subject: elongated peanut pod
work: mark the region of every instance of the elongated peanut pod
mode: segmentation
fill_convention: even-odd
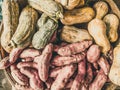
[[[63,47],[62,47],[58,50],[58,54],[62,56],[68,56],[79,53],[85,51],[91,44],[92,46],[92,41],[84,41],[80,42],[67,45]]]
[[[67,56],[62,57],[60,56],[56,56],[51,63],[52,63],[52,65],[58,66],[62,66],[75,63],[79,63],[81,61],[85,58],[85,54],[75,54],[77,55]]]
[[[111,46],[106,34],[106,26],[104,22],[102,20],[98,19],[93,19],[93,20],[89,22],[88,26],[88,30],[91,35],[94,39],[97,45],[98,44],[99,45],[102,51],[102,53],[104,53],[106,55],[110,49],[111,47]]]
[[[62,90],[65,86],[70,77],[72,76],[76,69],[77,68],[76,65],[67,65],[69,66],[65,66],[64,69],[63,67],[61,71],[56,78],[51,87],[51,90]]]
[[[56,78],[58,74],[59,74],[62,69],[62,67],[59,67],[55,68],[51,70],[50,71],[50,75],[49,76],[53,78]]]

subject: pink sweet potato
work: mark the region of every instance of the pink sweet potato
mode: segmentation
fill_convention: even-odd
[[[39,77],[38,72],[37,70],[31,68],[25,67],[26,68],[21,68],[20,70],[22,74],[26,75],[29,79],[30,87],[34,89],[35,90],[44,90],[43,82],[41,81]]]
[[[9,57],[8,56],[4,58],[0,61],[0,69],[5,69],[11,65],[10,60],[9,62]]]
[[[50,73],[49,77],[56,78],[58,74],[59,74],[62,69],[62,67],[58,67],[57,68],[53,68],[51,71],[50,69]]]
[[[17,64],[17,68],[21,69],[20,68],[28,67],[38,69],[38,66],[36,62],[20,62]]]
[[[81,61],[78,65],[78,73],[73,82],[72,86],[70,90],[80,90],[85,78],[86,72],[86,60]]]
[[[68,65],[63,68],[62,69],[61,71],[56,78],[51,87],[51,90],[63,90],[70,77],[72,76],[76,69],[77,68],[76,65],[71,64],[73,65]]]
[[[110,68],[110,66],[106,58],[107,57],[101,56],[99,60],[97,62],[99,65],[103,70],[106,75],[108,75]]]
[[[62,56],[68,56],[79,53],[85,51],[88,47],[92,45],[92,41],[81,41],[83,42],[73,43],[60,48],[58,51],[58,54]]]
[[[38,70],[40,79],[45,82],[48,78],[49,71],[50,61],[52,56],[53,46],[52,44],[48,44],[45,48],[42,53],[43,54],[39,56],[40,61],[38,61]]]
[[[103,70],[101,69],[98,73],[93,82],[90,84],[89,89],[90,90],[101,90],[103,86],[106,82],[107,80],[107,76],[105,75]]]
[[[17,83],[21,85],[29,85],[28,81],[28,77],[21,73],[19,69],[17,68],[16,64],[13,64],[10,66],[11,74]]]
[[[31,49],[30,48],[23,50],[24,51],[20,54],[20,58],[26,58],[30,57],[31,58],[35,58],[35,57],[40,55],[41,53],[41,51],[35,49]]]
[[[78,63],[84,59],[85,57],[85,53],[80,53],[82,54],[78,54],[70,56],[62,56],[64,57],[60,56],[56,56],[51,63],[53,64],[51,65],[59,66],[68,65],[69,64]]]
[[[100,47],[97,45],[93,45],[88,49],[87,54],[87,59],[90,63],[94,63],[95,62],[99,59],[100,55]]]

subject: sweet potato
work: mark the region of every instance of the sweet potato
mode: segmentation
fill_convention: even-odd
[[[27,67],[23,68],[20,69],[21,73],[22,73],[28,77],[29,79],[30,86],[35,90],[44,90],[43,82],[40,80],[37,70],[29,68],[25,68]]]
[[[8,56],[4,58],[0,61],[0,69],[5,69],[11,65],[10,60],[9,62],[9,57]]]
[[[90,84],[89,89],[90,90],[101,90],[103,86],[107,80],[107,76],[105,75],[103,70],[101,69],[98,73],[96,77],[92,83]]]
[[[75,63],[79,63],[81,61],[85,58],[85,54],[83,53],[79,54],[78,54],[70,56],[62,56],[64,57],[58,56],[54,57],[53,62],[52,60],[51,64],[57,66],[61,66]]]
[[[38,70],[40,79],[45,82],[46,81],[48,77],[49,69],[50,61],[52,56],[53,46],[52,44],[48,44],[44,49],[42,53],[43,54],[39,56],[40,61],[38,61]]]
[[[102,56],[101,58],[100,56],[100,58],[97,62],[99,65],[103,70],[106,76],[107,75],[109,74],[110,66],[106,58]]]
[[[86,60],[85,59],[79,63],[78,66],[78,73],[74,80],[70,90],[80,90],[85,77],[86,73]]]
[[[28,77],[21,73],[19,69],[17,68],[16,64],[12,64],[10,67],[11,74],[12,76],[18,84],[23,85],[27,85],[28,86],[29,85],[28,80],[29,80]]]
[[[51,70],[50,69],[50,73],[49,77],[56,78],[58,74],[59,74],[62,69],[62,67],[58,67],[56,68],[55,68]]]
[[[87,54],[87,59],[90,63],[94,63],[95,62],[99,59],[100,55],[100,47],[97,45],[93,45],[88,49]]]
[[[66,47],[62,47],[58,50],[58,54],[62,56],[68,56],[79,53],[85,51],[91,44],[92,46],[92,41],[83,41],[81,42],[75,43],[64,46]]]
[[[45,83],[47,87],[47,89],[50,89],[52,84],[54,81],[54,79],[52,78],[48,78],[46,82]]]
[[[72,65],[74,64],[66,66],[63,68],[62,68],[61,72],[60,72],[53,83],[51,87],[51,90],[60,90],[64,89],[65,86],[70,77],[72,76],[76,69],[77,68],[76,65]]]
[[[87,63],[87,70],[86,74],[85,81],[84,83],[87,88],[92,81],[93,79],[93,72],[92,67],[90,63]]]
[[[19,57],[19,56],[23,49],[19,48],[16,48],[12,50],[9,56],[10,58],[10,60],[9,60],[12,65],[15,61],[16,63],[16,61]]]
[[[24,49],[20,55],[20,58],[29,58],[27,57],[33,58],[40,55],[42,53],[38,50],[34,49],[25,49],[25,51]]]
[[[20,62],[17,64],[17,68],[21,69],[20,68],[28,67],[36,69],[38,69],[38,67],[37,63],[33,62]]]

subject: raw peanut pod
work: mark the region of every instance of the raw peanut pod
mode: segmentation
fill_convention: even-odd
[[[41,81],[38,75],[38,74],[37,70],[30,68],[22,68],[20,69],[21,73],[22,73],[27,76],[30,80],[29,81],[31,87],[35,90],[44,90],[43,82]]]
[[[81,7],[81,6],[85,5],[85,0],[80,0],[79,5],[78,3],[77,7]]]
[[[40,55],[42,53],[40,51],[35,49],[29,49],[31,48],[23,50],[21,54],[20,53],[20,58],[35,58],[35,57]]]
[[[39,59],[38,64],[38,70],[40,79],[45,82],[48,78],[49,71],[50,61],[52,56],[53,46],[52,44],[48,44],[45,48],[42,53],[43,54],[39,56],[40,61]]]
[[[9,57],[8,56],[4,58],[0,61],[0,69],[4,69],[8,68],[11,64],[9,60]]]
[[[77,55],[67,56],[66,57],[64,56],[65,57],[57,56],[55,57],[51,63],[53,64],[51,65],[59,66],[70,65],[68,64],[78,63],[84,59],[85,58],[85,54],[75,54]]]
[[[119,86],[120,86],[120,45],[119,47],[120,43],[118,43],[118,46],[114,48],[113,55],[114,57],[112,65],[110,69],[109,76],[109,78],[112,82],[113,83]]]
[[[60,37],[61,35],[61,40],[71,43],[82,41],[87,40],[92,40],[92,38],[88,32],[88,31],[84,29],[80,29],[73,26],[65,26],[63,27]]]
[[[103,68],[103,70],[106,76],[107,75],[109,74],[110,66],[106,58],[102,56],[101,58],[100,56],[100,58],[97,62],[101,68],[102,70]]]
[[[98,73],[93,82],[90,84],[89,89],[90,90],[101,90],[105,83],[106,83],[107,79],[107,77],[104,73],[102,69],[98,72]]]
[[[58,54],[62,56],[69,56],[75,54],[80,53],[84,51],[90,46],[91,46],[93,42],[91,41],[80,41],[82,42],[74,43],[70,44],[65,46],[58,49]]]
[[[108,10],[109,8],[106,2],[100,1],[96,3],[95,2],[94,8],[96,11],[96,18],[101,19],[108,13]]]
[[[97,45],[93,45],[88,49],[87,54],[87,59],[90,63],[94,63],[95,62],[99,59],[100,55],[100,47]]]
[[[52,36],[55,31],[56,29],[57,31],[58,23],[55,22],[55,21],[45,14],[42,14],[42,15],[39,22],[40,25],[38,26],[40,27],[39,30],[40,31],[37,31],[34,35],[32,40],[32,44],[34,48],[39,49],[46,47],[44,46],[48,44]]]
[[[90,22],[89,22],[88,26],[88,30],[91,35],[94,39],[97,45],[98,44],[101,48],[103,53],[106,55],[110,49],[111,48],[110,43],[107,37],[106,32],[106,26],[104,22],[102,20],[98,19],[94,19]]]
[[[56,78],[58,74],[59,74],[62,69],[62,67],[58,67],[57,68],[53,68],[51,71],[50,69],[50,73],[49,77]]]
[[[74,80],[70,90],[80,90],[82,88],[80,88],[82,85],[85,78],[86,72],[86,60],[85,59],[79,63],[78,66],[78,73]]]
[[[107,34],[108,38],[110,41],[111,42],[115,42],[118,38],[118,32],[119,20],[117,16],[113,14],[108,14],[104,17],[103,21],[106,23],[107,29]]]
[[[10,67],[12,77],[14,78],[17,83],[21,85],[25,85],[28,86],[29,85],[28,81],[28,77],[22,74],[18,68],[17,68],[16,64],[12,64]]]
[[[61,71],[56,78],[51,87],[51,90],[63,90],[70,77],[72,76],[76,69],[77,68],[76,65],[67,65],[69,66],[65,66],[64,69],[63,67]]]
[[[63,10],[62,6],[53,0],[28,0],[29,5],[36,9],[37,10],[41,11],[45,13],[49,16],[56,19],[63,18]]]
[[[54,0],[57,2],[61,4],[62,4],[62,7],[63,5],[65,9],[71,10],[78,6],[80,6],[84,5],[83,1],[85,0]]]
[[[33,68],[38,69],[38,67],[37,63],[33,62],[20,62],[17,64],[17,68],[21,69],[19,68],[29,67]]]
[[[12,37],[15,32],[18,25],[19,15],[19,8],[18,4],[16,0],[4,0],[2,6],[2,13],[3,17],[4,29],[1,36],[1,43],[2,47],[6,50],[4,51],[7,51],[9,54],[10,52],[11,51],[13,47],[10,45],[10,41]]]
[[[13,36],[11,40],[11,45],[15,47],[25,48],[26,47],[29,45],[30,45],[32,37],[35,32],[35,28],[36,22],[38,18],[38,14],[34,9],[29,6],[26,6],[22,11],[19,19],[19,23],[16,31]]]
[[[64,14],[64,18],[62,19],[61,20],[62,23],[66,25],[70,25],[84,23],[88,22],[94,18],[95,14],[94,10],[92,8],[88,7],[83,7],[85,8],[75,9],[70,11],[66,11]]]

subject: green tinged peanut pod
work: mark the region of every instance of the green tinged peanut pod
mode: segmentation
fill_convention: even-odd
[[[63,18],[63,10],[62,6],[53,0],[28,0],[29,5],[36,9],[36,10],[41,11],[45,13],[49,16],[56,19]]]
[[[41,17],[38,21],[39,26],[38,24],[39,28],[40,27],[38,31],[34,34],[32,41],[32,44],[34,48],[39,49],[44,48],[47,43],[48,45],[48,43],[50,40],[55,30],[57,30],[58,26],[58,23],[56,22],[48,16],[47,15],[43,13]]]
[[[38,17],[38,13],[32,8],[30,6],[26,6],[28,7],[25,7],[21,13],[19,20],[19,23],[16,31],[11,40],[11,45],[14,47],[25,48],[26,47],[31,43],[32,37],[35,32],[35,28]]]

